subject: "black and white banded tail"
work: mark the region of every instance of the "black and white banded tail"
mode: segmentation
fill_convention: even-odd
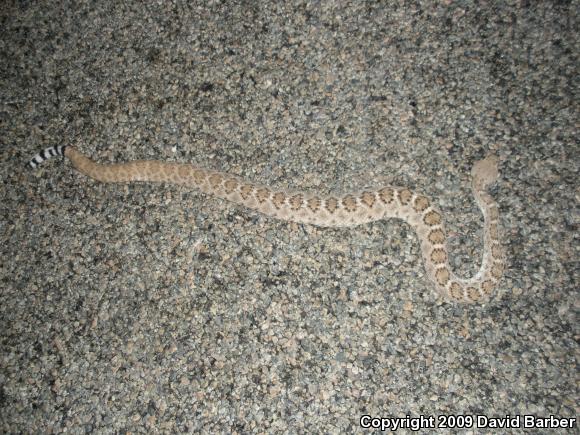
[[[64,156],[66,145],[56,145],[58,146],[53,146],[45,149],[34,156],[27,164],[33,169],[37,168],[40,164],[49,159],[56,156]]]

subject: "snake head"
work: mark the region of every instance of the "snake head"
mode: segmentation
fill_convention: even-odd
[[[474,184],[483,188],[485,188],[496,181],[499,177],[499,171],[498,166],[499,160],[497,156],[493,154],[491,154],[484,159],[476,162],[472,169],[472,175]]]

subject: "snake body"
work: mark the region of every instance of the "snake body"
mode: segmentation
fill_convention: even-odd
[[[429,198],[404,187],[387,186],[344,194],[323,196],[315,193],[297,192],[276,189],[246,181],[226,173],[202,168],[187,164],[158,161],[135,161],[117,164],[99,164],[86,156],[73,146],[53,146],[39,153],[28,162],[33,169],[49,158],[60,155],[68,158],[79,172],[101,182],[166,182],[191,186],[206,194],[218,197],[282,220],[308,224],[324,227],[348,227],[388,218],[401,218],[414,229],[419,238],[424,265],[427,275],[442,296],[453,301],[468,303],[487,300],[503,275],[505,261],[498,228],[499,213],[497,204],[487,191],[488,187],[498,179],[498,157],[491,155],[476,163],[472,170],[472,190],[477,203],[484,216],[483,259],[479,270],[472,278],[463,279],[455,275],[450,268],[445,228],[442,214]]]

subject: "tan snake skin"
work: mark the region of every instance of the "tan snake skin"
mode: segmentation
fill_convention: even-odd
[[[131,181],[166,182],[191,186],[207,194],[216,196],[247,207],[278,219],[327,227],[340,227],[353,226],[387,218],[401,218],[418,233],[425,269],[429,278],[442,296],[450,300],[467,303],[487,300],[503,275],[504,265],[504,255],[499,236],[499,214],[497,204],[487,192],[487,187],[498,179],[498,157],[491,155],[476,163],[472,170],[472,191],[484,217],[484,247],[482,264],[477,274],[469,279],[458,278],[452,271],[449,264],[445,230],[442,215],[429,198],[403,187],[388,186],[339,195],[321,196],[314,193],[292,192],[276,190],[249,182],[223,172],[209,170],[186,164],[157,161],[136,161],[118,164],[99,164],[84,155],[73,146],[58,146],[48,148],[35,156],[28,164],[34,169],[47,158],[62,154],[69,159],[77,170],[83,174],[102,182],[127,182]]]

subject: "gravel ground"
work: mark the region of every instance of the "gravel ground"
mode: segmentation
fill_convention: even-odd
[[[1,8],[0,104],[0,208],[1,296],[0,433],[100,432],[105,433],[324,433],[367,432],[359,424],[362,415],[384,418],[431,416],[438,420],[453,415],[575,417],[579,414],[578,338],[579,214],[578,83],[578,2],[408,2],[198,2],[11,2]],[[192,162],[273,186],[330,192],[386,183],[409,186],[436,199],[448,221],[452,267],[464,277],[475,273],[481,260],[482,219],[469,187],[471,165],[491,151],[500,155],[502,178],[491,193],[498,199],[509,265],[505,277],[488,305],[460,306],[439,300],[425,275],[416,236],[410,227],[395,219],[349,229],[323,229],[277,221],[179,186],[147,184],[102,185],[77,174],[67,162],[53,161],[32,173],[24,165],[39,149],[56,144],[73,144],[101,162],[152,159]],[[485,432],[473,424],[467,433]]]

